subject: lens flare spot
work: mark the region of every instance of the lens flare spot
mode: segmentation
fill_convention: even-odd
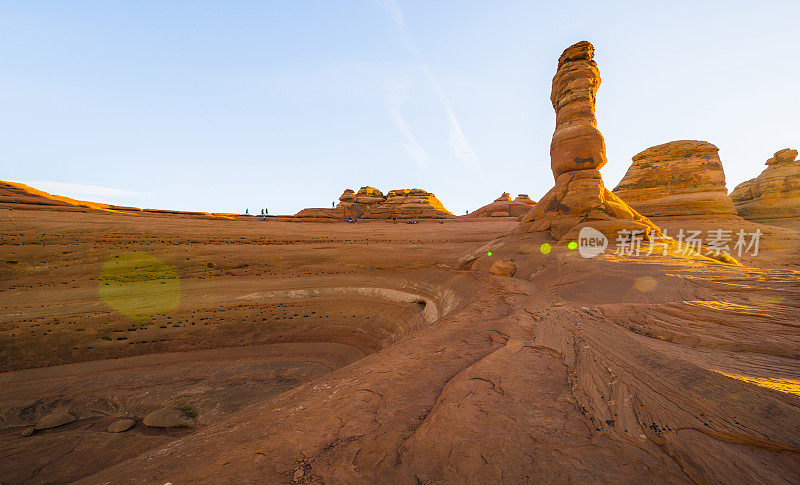
[[[106,260],[102,268],[99,285],[99,297],[111,308],[135,320],[143,320],[152,316],[165,313],[176,307],[180,298],[180,279],[171,266],[144,252],[132,252],[116,255]]]
[[[488,251],[487,254],[487,256],[492,256],[492,251]]]
[[[634,288],[641,292],[647,292],[651,291],[655,288],[657,284],[654,278],[648,276],[644,276],[636,279],[634,283]]]
[[[577,242],[575,241],[570,241],[567,246],[569,250],[570,249],[573,250],[577,248],[578,246]]]
[[[552,248],[550,244],[548,243],[543,243],[540,248],[541,253],[546,255],[550,253]]]

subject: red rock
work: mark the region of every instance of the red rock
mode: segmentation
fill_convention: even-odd
[[[556,112],[556,127],[551,143],[551,168],[555,177],[567,172],[590,169],[600,169],[606,162],[605,145],[602,133],[596,128],[595,109],[595,96],[601,81],[596,64],[593,60],[594,48],[589,42],[582,41],[566,49],[559,59],[557,71],[552,82],[551,102]]]
[[[681,140],[666,143],[646,149],[632,158],[633,163],[613,192],[644,216],[657,217],[720,215],[735,215],[736,211],[727,192],[723,167],[718,155],[718,147],[705,141]]]
[[[498,260],[493,264],[489,270],[490,273],[499,276],[503,276],[510,277],[514,275],[516,271],[516,264],[512,261],[502,260]]]
[[[135,426],[136,422],[134,419],[126,418],[115,421],[113,424],[112,422],[107,428],[107,431],[111,433],[119,433],[124,432]]]
[[[508,193],[505,192],[493,202],[471,212],[466,216],[471,218],[494,217],[520,217],[525,215],[531,210],[531,206],[537,204],[525,194],[521,194],[513,201]]]
[[[40,430],[52,428],[75,422],[76,418],[66,411],[57,411],[41,418],[35,426],[35,430]]]
[[[154,411],[145,416],[143,420],[143,424],[150,427],[168,428],[179,427],[190,427],[194,425],[194,419],[186,414],[183,410],[169,407]]]
[[[518,194],[518,195],[514,200],[514,202],[520,202],[525,203],[529,205],[534,205],[537,203],[531,199],[527,194]]]
[[[403,189],[391,190],[387,195],[386,200],[382,203],[371,205],[366,208],[362,216],[366,219],[396,219],[439,218],[453,216],[434,195],[421,189]]]
[[[638,213],[605,187],[598,169],[606,163],[605,147],[602,135],[597,129],[594,113],[595,95],[600,83],[599,71],[593,60],[594,49],[589,42],[580,42],[565,50],[559,60],[557,72],[553,80],[551,101],[556,112],[556,125],[551,146],[551,166],[556,184],[521,220],[520,232],[547,232],[558,240],[568,235],[578,224],[602,221],[608,236],[615,237],[618,229],[638,230],[649,235],[652,230],[660,235],[660,229],[648,219]],[[607,221],[617,221],[613,225]]]
[[[390,190],[386,197],[379,189],[367,186],[361,188],[357,193],[350,189],[344,191],[336,208],[310,208],[304,209],[294,215],[302,221],[317,222],[328,222],[364,219],[406,219],[443,218],[453,216],[433,194],[421,189],[404,189]]]
[[[742,183],[733,190],[730,196],[739,215],[744,218],[753,221],[796,228],[800,226],[800,160],[794,160],[797,156],[797,150],[784,149],[777,152],[774,157],[767,161],[767,167],[758,177]]]

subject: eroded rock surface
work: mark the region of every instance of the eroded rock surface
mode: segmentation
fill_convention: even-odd
[[[312,208],[304,209],[293,216],[302,220],[316,222],[367,219],[418,219],[431,218],[436,219],[453,216],[433,194],[421,189],[398,189],[389,191],[385,197],[379,189],[367,186],[356,192],[348,188],[339,199],[340,203],[334,208]]]
[[[766,163],[767,167],[758,177],[739,184],[732,192],[730,196],[739,215],[746,219],[754,221],[797,228],[800,227],[800,160],[796,159],[798,150],[784,149],[777,152]]]
[[[468,214],[469,217],[483,218],[484,217],[519,217],[527,214],[536,203],[526,194],[520,194],[513,201],[509,193],[505,192],[492,202]]]
[[[369,205],[361,216],[366,219],[390,219],[395,218],[399,219],[418,218],[440,218],[452,215],[433,194],[421,189],[399,189],[389,191],[385,200],[381,203]]]
[[[564,51],[558,61],[558,68],[552,82],[551,102],[556,112],[556,126],[550,149],[552,171],[556,178],[567,172],[591,169],[600,169],[606,162],[606,156],[604,138],[596,126],[595,109],[596,96],[601,80],[598,68],[594,60],[594,48],[590,42],[582,41],[571,46]]]
[[[143,424],[150,427],[166,428],[185,427],[190,427],[195,424],[193,417],[188,414],[186,410],[169,407],[151,412],[143,418]]]
[[[107,431],[111,433],[121,433],[126,431],[132,428],[136,423],[135,419],[126,418],[115,421],[107,427]]]
[[[66,411],[56,411],[52,413],[42,417],[35,426],[35,430],[40,430],[53,428],[74,422],[76,418]]]
[[[553,79],[551,101],[556,112],[556,126],[551,145],[551,166],[555,179],[555,185],[522,220],[521,232],[548,232],[555,240],[575,239],[581,224],[587,224],[614,238],[619,230],[639,231],[648,235],[653,231],[659,232],[657,226],[629,206],[605,187],[599,169],[606,163],[605,144],[602,136],[596,126],[595,111],[595,95],[600,84],[599,72],[593,59],[594,49],[590,43],[584,41],[567,48],[559,59],[557,71]]]
[[[719,149],[714,145],[705,141],[682,140],[665,143],[647,149],[632,157],[633,163],[613,192],[641,214],[649,218],[683,216],[736,215],[736,211],[727,192],[723,167],[718,154]]]

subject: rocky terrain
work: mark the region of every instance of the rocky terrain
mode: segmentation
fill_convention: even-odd
[[[501,196],[496,199],[491,203],[469,213],[468,217],[480,218],[483,217],[515,217],[517,218],[526,215],[536,203],[526,194],[519,194],[513,201],[508,193],[504,192]]]
[[[719,149],[714,145],[705,141],[681,140],[666,143],[646,149],[632,158],[633,163],[613,192],[644,216],[651,218],[690,216],[694,218],[730,216],[737,213],[727,192],[723,167],[718,155]]]
[[[748,220],[781,226],[800,228],[800,160],[797,160],[798,151],[786,148],[777,152],[766,162],[767,168],[756,178],[744,182],[736,187],[730,195],[739,215]]]
[[[559,60],[551,98],[558,117],[551,151],[554,186],[520,222],[506,217],[445,218],[411,225],[364,217],[362,222],[294,223],[278,218],[188,216],[184,214],[127,212],[51,199],[28,189],[0,191],[0,480],[4,483],[620,483],[796,483],[800,468],[800,232],[728,217],[726,225],[763,233],[759,252],[714,259],[703,251],[681,251],[675,239],[662,239],[664,228],[695,222],[692,215],[646,218],[605,187],[599,170],[605,162],[605,147],[594,117],[594,98],[600,81],[591,43],[581,42],[567,49]],[[388,205],[435,205],[423,192],[365,189],[343,193],[340,207]],[[610,240],[602,251],[588,256],[578,235],[585,227]],[[647,230],[638,252],[628,251],[632,238],[615,238],[620,231]]]

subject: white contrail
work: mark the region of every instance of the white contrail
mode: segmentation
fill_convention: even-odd
[[[432,71],[414,42],[404,18],[403,12],[395,0],[384,0],[384,4],[391,14],[393,19],[399,30],[402,40],[415,59],[422,65],[426,78],[439,98],[447,114],[449,125],[449,132],[448,143],[456,157],[460,159],[468,168],[475,169],[480,168],[480,161],[463,133],[451,104],[438,79]]]
[[[408,142],[402,146],[416,162],[420,169],[426,169],[430,160],[430,156],[417,140],[401,111],[402,106],[408,98],[408,89],[407,82],[404,83],[397,79],[391,79],[386,82],[385,91],[386,109],[392,121],[399,130],[405,135]]]

